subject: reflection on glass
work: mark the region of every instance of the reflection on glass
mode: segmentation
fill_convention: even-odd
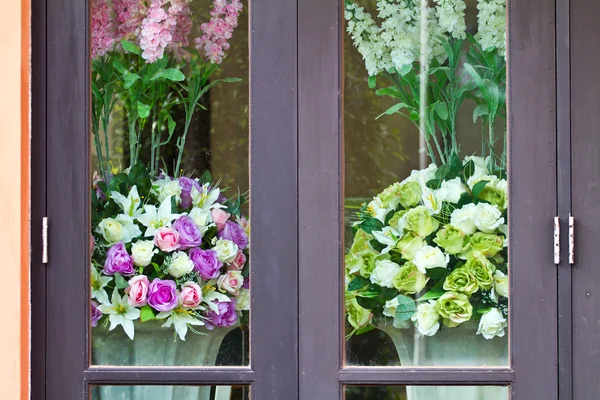
[[[487,400],[491,398],[501,400],[508,400],[508,387],[494,386],[365,386],[361,387],[357,386],[348,386],[345,390],[345,400],[408,400],[412,399],[435,400]]]
[[[250,387],[234,386],[96,386],[91,389],[92,394],[91,400],[143,400],[147,399],[176,400],[249,400]]]
[[[206,0],[93,0],[91,13],[92,103],[91,137],[94,175],[92,180],[91,285],[92,364],[133,366],[206,365],[247,365],[249,361],[247,325],[249,308],[249,229],[247,200],[249,184],[248,161],[248,43],[247,2],[239,0],[210,1]]]
[[[345,162],[345,257],[346,363],[356,365],[445,366],[508,366],[508,273],[505,90],[506,85],[505,34],[505,0],[421,0],[348,0],[344,4],[347,35],[344,40],[345,58],[344,106]]]

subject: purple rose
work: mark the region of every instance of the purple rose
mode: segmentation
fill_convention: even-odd
[[[180,217],[174,222],[173,227],[179,234],[179,249],[183,250],[198,246],[202,243],[202,235],[198,227],[191,217],[185,215]]]
[[[250,287],[250,275],[248,275],[248,276],[244,278],[244,282],[242,286],[243,289],[249,289]]]
[[[240,250],[244,250],[248,244],[248,238],[245,233],[243,229],[240,225],[236,223],[231,221],[227,221],[222,231],[218,233],[219,238],[229,240],[233,242],[237,245]]]
[[[106,275],[113,275],[116,273],[127,276],[128,275],[133,275],[135,271],[132,257],[128,254],[123,242],[118,242],[111,246],[107,252],[107,256],[104,267],[103,272]]]
[[[98,322],[101,318],[103,316],[102,311],[98,310],[96,302],[92,301],[91,304],[91,325],[92,327],[96,327]]]
[[[218,309],[218,313],[212,310],[209,310],[206,315],[206,320],[205,320],[207,329],[211,330],[217,327],[228,327],[233,325],[237,322],[238,318],[236,310],[236,303],[234,299],[229,302],[219,302],[218,300],[212,301],[217,305]]]
[[[180,207],[184,209],[191,207],[192,203],[192,199],[191,195],[192,189],[195,187],[198,191],[202,190],[198,182],[194,180],[187,177],[182,177],[178,179],[181,190],[180,196],[181,200]]]
[[[156,278],[150,284],[148,294],[148,304],[153,308],[161,312],[167,312],[172,310],[178,306],[178,299],[175,282],[170,280],[163,280]]]
[[[219,271],[223,264],[218,258],[217,252],[213,250],[203,250],[199,248],[193,248],[189,253],[189,257],[195,266],[194,270],[205,280],[213,279],[219,277]]]

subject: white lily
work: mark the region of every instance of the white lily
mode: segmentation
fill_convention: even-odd
[[[127,197],[124,196],[118,192],[114,191],[111,192],[111,196],[115,203],[120,206],[124,213],[129,216],[134,217],[138,216],[142,211],[140,207],[141,203],[141,199],[138,193],[137,187],[134,185],[131,189]]]
[[[387,246],[387,247],[383,249],[381,253],[384,254],[388,253],[391,249],[395,247],[400,238],[399,232],[393,228],[388,226],[379,231],[373,231],[372,233],[375,238],[378,242]]]
[[[182,214],[171,214],[171,201],[172,195],[164,199],[158,209],[153,205],[145,205],[144,210],[145,212],[137,217],[138,221],[148,228],[147,229],[143,236],[154,236],[158,229],[162,227],[170,227],[173,220],[177,219]]]
[[[214,204],[217,200],[220,194],[220,190],[218,188],[210,189],[210,185],[206,182],[199,191],[195,186],[192,189],[191,194],[192,202],[194,206],[204,210],[209,210],[212,208],[217,205]]]
[[[109,303],[108,295],[105,289],[104,289],[107,285],[114,278],[106,276],[102,276],[92,265],[91,270],[91,299],[97,299],[101,304],[105,304]]]
[[[180,307],[170,312],[161,312],[157,315],[156,319],[161,319],[168,318],[166,322],[161,326],[167,328],[173,326],[180,339],[184,342],[188,329],[188,325],[202,326],[206,324],[193,316],[191,311]]]
[[[113,292],[111,299],[112,303],[102,304],[97,308],[104,314],[108,314],[110,323],[109,331],[111,331],[119,325],[121,325],[128,337],[132,340],[134,339],[134,326],[133,321],[138,319],[140,316],[140,310],[130,305],[127,294],[120,298],[117,288]]]
[[[212,301],[216,300],[220,302],[230,302],[231,300],[229,297],[215,290],[207,294],[203,294],[203,303],[206,303],[207,305],[210,309],[218,314],[219,312],[218,306]]]

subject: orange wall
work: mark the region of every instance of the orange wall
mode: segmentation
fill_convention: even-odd
[[[3,1],[3,21],[0,25],[0,179],[2,185],[0,191],[0,242],[2,246],[0,273],[5,279],[2,292],[4,298],[1,317],[0,342],[0,386],[2,390],[1,399],[24,399],[28,397],[28,285],[27,280],[28,260],[28,106],[28,5],[24,0],[24,5],[19,1]]]

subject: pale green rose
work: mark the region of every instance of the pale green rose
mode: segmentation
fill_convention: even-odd
[[[487,184],[483,190],[479,195],[479,198],[497,206],[501,211],[505,211],[508,206],[507,186],[505,180],[496,180],[495,182],[491,182]]]
[[[436,302],[436,309],[438,313],[442,318],[444,325],[451,328],[467,321],[472,317],[473,308],[465,294],[454,292],[447,292],[440,297]]]
[[[423,290],[429,280],[429,277],[419,271],[415,265],[409,262],[401,267],[399,271],[393,279],[393,286],[398,290],[405,294],[414,294]]]
[[[250,306],[250,294],[249,290],[245,289],[241,288],[243,289],[239,289],[239,293],[237,297],[236,298],[236,310],[240,311],[241,310],[249,310]]]
[[[407,210],[401,210],[396,212],[395,212],[391,219],[388,221],[388,225],[400,233],[404,232],[405,220],[404,216],[405,216],[407,212]]]
[[[393,288],[393,280],[395,276],[399,273],[400,269],[399,265],[389,260],[381,260],[375,262],[375,267],[370,276],[370,281],[375,284],[384,287]]]
[[[141,235],[141,231],[137,225],[133,222],[133,218],[125,214],[121,214],[114,218],[107,218],[101,221],[96,228],[96,232],[102,235],[105,240],[110,244],[122,241],[125,243],[130,243],[132,239]]]
[[[451,225],[447,225],[438,231],[433,241],[445,250],[448,254],[456,254],[460,253],[463,249],[466,235],[463,231]]]
[[[373,235],[370,234],[361,229],[358,229],[355,234],[354,239],[352,245],[350,249],[350,253],[358,254],[364,251],[374,251],[371,245],[369,242],[373,239]]]
[[[131,250],[131,254],[135,265],[141,267],[146,267],[151,263],[153,255],[158,253],[158,249],[155,249],[153,240],[140,240],[133,244]]]
[[[420,203],[421,197],[422,196],[421,185],[415,181],[407,182],[401,185],[399,189],[400,203],[404,208],[408,208],[416,206]]]
[[[472,252],[467,259],[465,266],[473,275],[477,281],[479,287],[485,290],[491,289],[494,281],[493,275],[496,269],[494,265],[480,253]]]
[[[385,189],[377,196],[381,201],[383,206],[388,209],[393,209],[397,208],[401,201],[401,187],[400,183],[394,183]]]
[[[486,339],[491,339],[495,337],[503,337],[505,334],[505,329],[507,326],[507,322],[502,313],[496,308],[492,308],[492,309],[488,311],[482,316],[480,321],[478,330],[476,334],[481,334]]]
[[[463,266],[452,271],[446,278],[443,285],[443,289],[447,291],[465,293],[463,294],[471,295],[478,291],[479,287],[474,275],[470,270]]]
[[[173,196],[179,201],[179,197],[181,193],[181,188],[179,184],[178,180],[173,180],[171,181],[165,181],[160,183],[157,191],[159,203],[160,202],[162,203],[166,198]]]
[[[238,250],[238,246],[233,242],[229,240],[223,239],[218,239],[213,250],[217,252],[218,259],[224,263],[230,263],[236,258]]]
[[[413,260],[417,251],[426,245],[426,242],[420,237],[414,236],[410,233],[408,233],[396,244],[396,248],[400,251],[403,257],[408,260]]]
[[[477,228],[475,224],[474,219],[477,208],[476,204],[470,203],[463,206],[462,208],[454,210],[451,215],[451,225],[459,229],[467,235],[471,235],[476,232]]]
[[[417,308],[416,313],[412,315],[411,319],[415,325],[419,333],[425,336],[432,336],[436,334],[439,329],[440,325],[439,323],[440,315],[437,310],[437,303],[433,300],[428,301],[428,302],[420,304]]]
[[[477,252],[488,258],[492,258],[504,248],[504,238],[497,235],[480,232],[476,232],[470,239],[468,244],[461,255],[461,258],[466,259],[471,252]]]
[[[413,232],[419,236],[425,238],[438,229],[439,225],[438,221],[433,218],[427,208],[423,206],[419,206],[409,210],[406,214],[405,230]]]
[[[475,213],[473,217],[473,221],[476,227],[480,230],[487,233],[493,233],[498,229],[500,225],[504,223],[504,219],[501,212],[497,206],[485,203],[478,203],[476,207]]]
[[[346,310],[348,317],[348,321],[353,328],[358,329],[362,328],[368,325],[371,321],[372,317],[372,313],[368,310],[361,307],[358,303],[355,298],[346,301]]]
[[[427,269],[440,268],[446,268],[449,262],[449,255],[442,252],[439,247],[424,246],[415,253],[415,256],[412,261],[416,266],[418,270],[425,274]]]
[[[369,278],[375,267],[375,262],[378,260],[389,259],[389,256],[385,255],[381,255],[373,250],[365,251],[358,254],[348,254],[346,257],[346,268],[349,274],[353,274],[359,272],[362,277]]]
[[[496,270],[494,274],[494,288],[497,294],[504,297],[509,297],[509,280],[507,276],[500,270]]]
[[[174,254],[170,264],[168,268],[168,273],[175,278],[179,278],[186,274],[191,273],[194,269],[194,263],[191,261],[186,253],[182,251],[178,251],[174,253]]]

